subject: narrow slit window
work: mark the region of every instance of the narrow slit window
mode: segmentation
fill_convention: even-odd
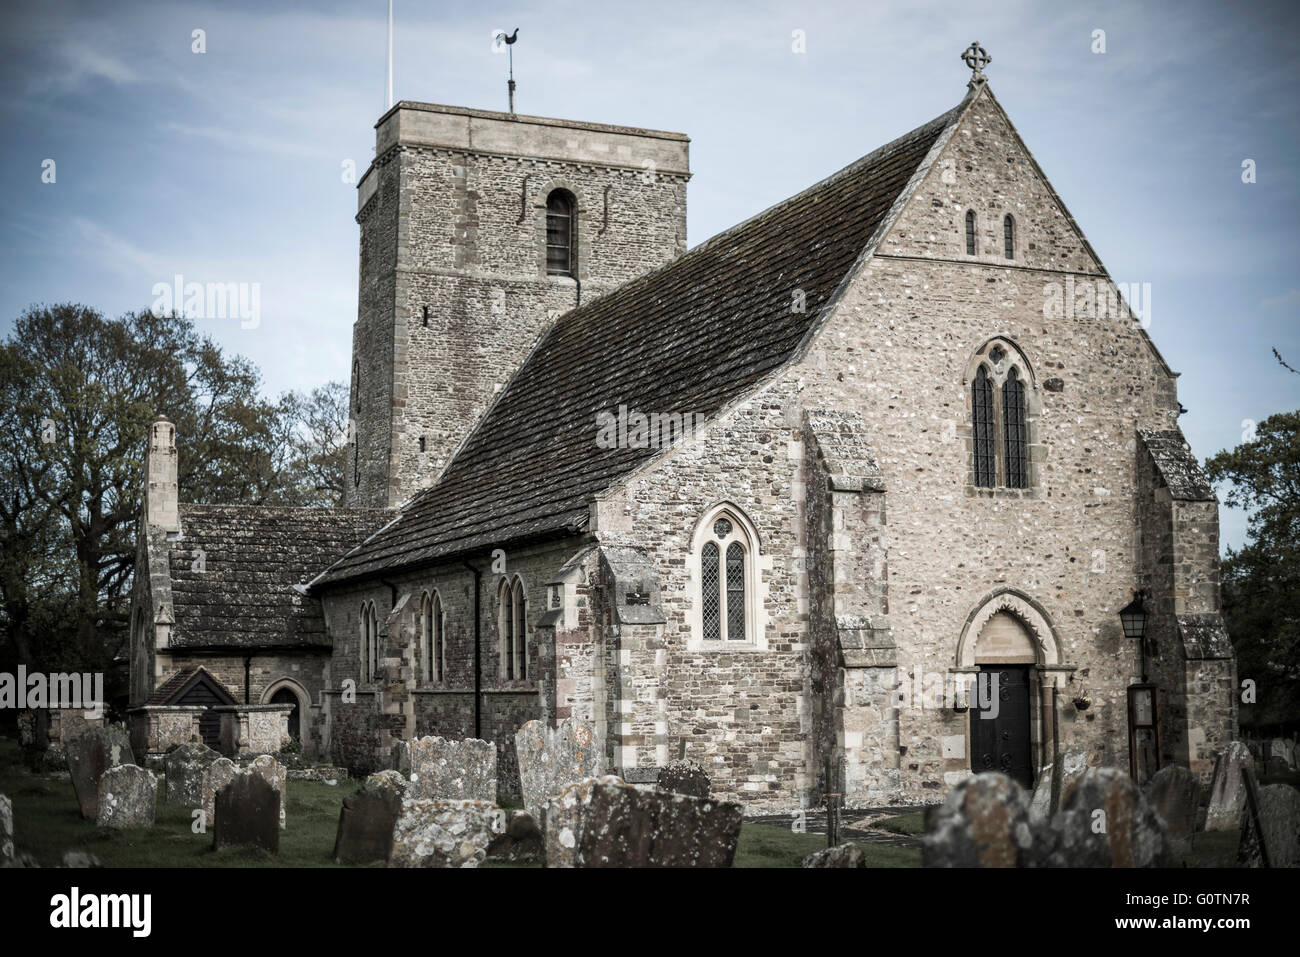
[[[993,384],[987,373],[985,366],[981,365],[978,369],[972,387],[972,423],[975,484],[979,487],[992,487],[996,484],[995,427],[993,404],[994,393]]]
[[[571,196],[563,191],[558,190],[551,193],[547,200],[546,230],[547,252],[547,273],[553,275],[574,275],[574,243],[575,205]]]
[[[745,627],[745,591],[744,587],[745,567],[745,554],[744,549],[739,542],[733,542],[727,547],[726,558],[727,590],[727,640],[732,641],[742,641],[746,640]]]
[[[976,251],[975,224],[975,214],[973,210],[967,210],[965,217],[965,231],[966,253],[969,255],[974,255]]]
[[[503,580],[500,591],[499,612],[505,669],[505,676],[507,680],[512,680],[515,676],[515,652],[514,621],[511,597],[511,590],[508,582]]]
[[[1004,218],[1004,255],[1006,259],[1014,259],[1015,241],[1015,232],[1014,218],[1008,213]]]
[[[519,679],[526,679],[528,675],[527,655],[526,602],[522,581],[516,579],[513,590],[512,607],[513,629],[517,645],[516,652],[517,671]]]

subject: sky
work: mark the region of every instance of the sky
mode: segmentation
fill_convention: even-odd
[[[492,49],[495,31],[520,29],[514,56],[518,112],[685,132],[692,138],[687,240],[692,247],[947,110],[962,99],[969,73],[958,56],[975,39],[990,53],[990,85],[1116,282],[1150,284],[1150,336],[1180,378],[1181,425],[1198,459],[1241,443],[1253,422],[1300,407],[1300,379],[1277,363],[1272,348],[1300,369],[1300,150],[1300,16],[1295,3],[1113,2],[676,2],[436,3],[395,0],[394,97],[503,111],[506,107],[506,57]],[[355,180],[373,158],[374,125],[386,106],[386,0],[331,2],[8,2],[0,44],[3,145],[0,149],[0,336],[33,303],[82,302],[112,316],[154,304],[156,284],[185,281],[258,284],[259,319],[201,319],[199,329],[260,366],[267,395],[347,379],[359,273]],[[1226,547],[1245,541],[1245,515],[1224,509],[1221,536]]]

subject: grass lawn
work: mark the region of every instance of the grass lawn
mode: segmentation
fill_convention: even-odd
[[[787,828],[770,825],[747,823],[743,825],[734,862],[734,867],[798,867],[807,855],[826,848],[826,836],[822,834],[795,833]],[[869,868],[920,867],[920,851],[916,848],[907,848],[863,842],[859,844],[866,857]]]
[[[924,811],[917,811],[903,814],[876,822],[874,826],[880,829],[903,835],[918,837],[924,834]]]

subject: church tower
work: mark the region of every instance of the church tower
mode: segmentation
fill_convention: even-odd
[[[686,186],[689,178],[688,137],[682,134],[401,101],[378,120],[374,161],[359,183],[357,222],[361,225],[358,315],[354,330],[350,394],[351,441],[346,474],[348,506],[393,507],[433,481],[500,388],[526,356],[554,317],[682,254],[686,247]]]

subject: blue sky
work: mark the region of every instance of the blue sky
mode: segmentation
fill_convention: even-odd
[[[503,110],[506,58],[491,51],[493,30],[521,28],[515,57],[519,112],[681,131],[692,136],[688,223],[691,246],[780,200],[956,104],[969,75],[957,56],[975,38],[990,51],[992,88],[1117,282],[1151,283],[1151,336],[1181,378],[1182,425],[1198,458],[1240,443],[1245,423],[1300,406],[1300,379],[1276,364],[1273,346],[1300,368],[1300,161],[1297,150],[1300,50],[1293,4],[1081,3],[565,2],[463,5],[396,0],[395,97]],[[204,320],[200,327],[261,366],[269,394],[347,377],[358,265],[355,189],[341,174],[347,160],[362,172],[373,154],[373,125],[384,108],[386,2],[65,3],[10,2],[0,49],[4,87],[0,256],[0,333],[32,302],[80,301],[113,315],[151,305],[153,285],[181,274],[191,281],[260,283],[261,322],[248,330],[236,320]],[[1244,516],[1223,512],[1224,543],[1243,541]],[[1106,53],[1092,53],[1094,30],[1105,30]],[[1245,159],[1255,161],[1256,183],[1241,182]],[[57,164],[53,185],[40,179],[46,158]],[[191,52],[195,29],[204,30],[206,53]],[[804,31],[806,53],[791,50],[795,30]]]

